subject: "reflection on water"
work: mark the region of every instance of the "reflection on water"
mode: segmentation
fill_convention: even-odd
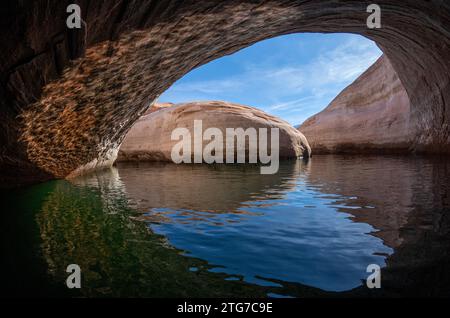
[[[450,166],[445,160],[412,158],[315,156],[310,162],[295,161],[283,163],[277,175],[260,175],[257,166],[225,166],[155,164],[125,165],[71,181],[56,181],[5,193],[1,198],[10,212],[2,215],[2,252],[5,256],[3,286],[10,286],[3,293],[20,294],[60,295],[68,292],[64,286],[67,264],[78,263],[82,269],[83,287],[79,292],[70,291],[69,295],[98,296],[261,296],[265,295],[310,296],[368,295],[369,291],[362,284],[368,264],[378,264],[383,267],[382,288],[376,294],[385,296],[448,294],[450,280],[447,274],[450,256],[449,188]]]
[[[172,245],[187,251],[191,255],[221,266],[213,270],[234,274],[244,275],[246,282],[274,285],[263,278],[302,283],[327,290],[339,291],[351,289],[360,285],[363,278],[367,276],[366,269],[369,264],[385,265],[384,256],[392,251],[384,245],[381,239],[366,234],[374,230],[369,224],[351,222],[348,214],[337,211],[348,206],[344,201],[351,199],[347,196],[323,194],[319,189],[309,186],[308,179],[310,165],[298,160],[282,165],[277,175],[260,175],[258,167],[224,166],[215,169],[202,166],[144,165],[138,166],[120,165],[119,174],[127,195],[140,211],[146,212],[142,218],[148,220],[152,231],[166,236]]]

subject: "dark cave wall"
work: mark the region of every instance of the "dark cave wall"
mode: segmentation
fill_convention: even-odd
[[[18,1],[8,0],[1,3],[0,30],[2,40],[0,92],[0,175],[2,185],[11,182],[29,182],[78,174],[103,166],[112,164],[117,148],[127,131],[152,102],[175,81],[195,67],[269,37],[296,32],[348,32],[361,34],[375,41],[389,58],[407,92],[411,102],[410,128],[413,139],[410,149],[417,152],[450,153],[449,119],[450,115],[450,3],[446,1],[377,1],[382,9],[382,29],[369,30],[366,25],[368,1],[319,1],[247,0],[163,1],[159,0],[125,1],[116,0],[98,1]],[[68,3],[79,3],[86,26],[79,30],[69,30],[65,24]]]

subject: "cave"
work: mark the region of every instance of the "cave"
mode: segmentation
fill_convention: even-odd
[[[2,238],[2,292],[9,297],[37,296],[100,297],[359,297],[450,296],[448,266],[450,262],[449,188],[450,165],[450,1],[381,0],[376,3],[381,9],[381,28],[368,26],[370,1],[352,0],[180,0],[71,0],[25,1],[5,0],[0,6],[1,35],[0,122],[0,189],[0,198],[7,213],[0,213],[0,234]],[[159,103],[160,96],[185,75],[203,65],[268,39],[302,33],[342,33],[362,36],[376,43],[384,54],[353,83],[342,91],[325,110],[309,118],[297,128],[260,110],[230,101]],[[262,174],[258,165],[172,164],[165,139],[176,126],[186,127],[203,115],[205,124],[254,126],[277,123],[284,131],[280,149],[287,153],[277,165],[277,173]],[[349,104],[362,105],[371,111],[357,117],[373,130],[362,135],[356,125],[343,125],[341,119],[353,113],[344,108]],[[67,264],[79,264],[83,277],[81,290],[66,288]],[[374,264],[381,268],[382,288],[374,290],[365,283],[367,268]],[[80,8],[80,28],[66,24],[74,3]],[[154,148],[142,150],[141,141],[148,135],[160,137],[144,140]],[[318,127],[340,131],[339,137],[332,132],[317,133]],[[358,134],[360,144],[351,143]],[[261,120],[246,121],[238,116]]]
[[[120,1],[6,1],[2,3],[1,17],[2,29],[0,110],[2,121],[0,127],[0,185],[6,186],[74,176],[112,164],[117,154],[117,149],[128,130],[153,101],[180,77],[196,67],[262,40],[281,35],[303,32],[340,32],[360,34],[376,42],[392,64],[408,94],[411,104],[409,128],[413,137],[408,148],[412,153],[450,154],[450,62],[450,4],[442,1],[403,1],[381,0],[376,3],[382,8],[382,28],[372,30],[366,26],[368,1],[288,1],[282,0],[180,1],[170,0]],[[67,6],[73,2],[81,7],[82,29],[70,29],[66,26]]]

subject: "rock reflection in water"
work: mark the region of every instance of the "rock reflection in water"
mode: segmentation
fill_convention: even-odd
[[[152,230],[167,237],[173,245],[187,251],[192,255],[221,266],[213,271],[244,275],[247,282],[264,285],[273,285],[273,280],[278,280],[305,284],[331,291],[343,291],[358,287],[366,276],[366,266],[373,263],[385,266],[385,256],[393,251],[380,240],[367,234],[375,229],[366,223],[354,223],[348,219],[348,214],[338,212],[338,208],[344,208],[349,197],[338,194],[326,195],[309,183],[308,178],[312,165],[302,161],[283,162],[277,175],[260,175],[258,166],[228,165],[217,166],[132,164],[118,166],[119,174],[127,196],[136,208],[144,213],[140,219],[148,221]]]
[[[261,176],[258,167],[228,166],[120,165],[116,168],[70,181],[56,181],[2,194],[2,201],[9,212],[1,215],[1,233],[3,245],[2,280],[3,290],[13,294],[61,295],[65,293],[66,265],[77,262],[82,268],[82,296],[225,296],[263,296],[269,294],[296,296],[358,296],[449,295],[450,241],[449,195],[450,165],[446,160],[413,158],[316,156],[308,163],[297,161],[283,163],[277,175]],[[382,289],[368,291],[359,280],[366,277],[365,266],[371,263],[384,264],[388,265],[382,270]],[[69,291],[69,295],[80,296],[77,292]],[[55,284],[61,288],[49,290]]]
[[[261,176],[250,168],[244,169],[222,167],[204,168],[175,166],[119,165],[119,172],[128,196],[140,210],[147,212],[145,218],[152,223],[178,222],[185,225],[190,224],[199,231],[192,231],[201,236],[215,231],[201,225],[201,219],[216,218],[216,225],[238,221],[232,214],[263,214],[269,210],[279,210],[279,206],[287,205],[292,209],[299,208],[303,210],[319,208],[321,199],[337,211],[349,214],[352,221],[371,225],[370,234],[381,238],[386,245],[394,249],[395,253],[387,259],[389,267],[385,271],[386,295],[398,293],[427,294],[426,288],[416,289],[415,280],[407,277],[411,271],[438,266],[441,270],[434,280],[442,288],[436,288],[435,293],[448,293],[445,281],[450,282],[447,274],[441,272],[448,260],[449,234],[448,214],[449,208],[449,164],[445,159],[374,156],[355,157],[351,156],[316,156],[308,164],[301,161],[284,163],[276,176]],[[180,236],[187,234],[181,230],[181,234],[172,235],[174,244],[188,250],[196,243]],[[392,252],[386,249],[371,251],[386,256]],[[173,230],[159,230],[163,234],[173,234],[181,228],[177,227]],[[209,244],[217,249],[215,253],[221,253],[220,244]],[[409,258],[399,260],[398,255],[416,255]],[[423,248],[424,240],[433,248]],[[217,217],[219,213],[227,213],[228,217]],[[426,285],[422,276],[415,279]],[[309,193],[302,197],[298,193]],[[317,266],[326,267],[326,263]],[[267,227],[274,225],[268,222]],[[322,239],[320,234],[316,239]]]
[[[237,296],[264,296],[269,290],[248,284],[241,281],[227,281],[228,275],[210,273],[209,266],[205,261],[180,255],[181,251],[171,247],[163,237],[152,233],[142,222],[136,222],[131,219],[137,214],[128,208],[121,183],[115,169],[75,180],[76,186],[65,181],[57,182],[53,190],[45,199],[40,211],[36,216],[41,239],[42,254],[48,266],[48,271],[54,281],[59,281],[63,285],[68,274],[65,271],[67,265],[74,263],[80,266],[82,273],[82,287],[79,291],[83,296],[96,297],[103,296],[192,297]]]
[[[346,156],[316,156],[310,167],[307,179],[309,184],[324,193],[342,195],[351,199],[343,202],[346,206],[340,207],[340,211],[351,213],[354,221],[371,224],[377,231],[372,234],[383,239],[386,244],[394,249],[394,253],[387,258],[387,266],[383,271],[383,288],[376,293],[386,296],[450,296],[450,162],[448,158],[426,157]]]
[[[289,164],[284,165],[280,173],[272,175],[261,175],[259,167],[255,165],[237,165],[233,166],[219,165],[208,166],[163,164],[153,163],[128,164],[120,163],[118,173],[125,192],[131,206],[139,211],[146,212],[153,211],[140,218],[155,222],[169,222],[174,220],[164,215],[172,215],[174,211],[180,211],[180,214],[192,218],[184,218],[183,222],[201,220],[214,222],[214,215],[226,213],[234,214],[233,218],[223,220],[230,222],[237,222],[239,215],[249,215],[257,213],[242,209],[256,201],[262,206],[269,207],[274,199],[281,199],[296,186],[296,178],[301,176],[300,169],[306,168],[297,161],[293,161]],[[164,211],[157,210],[164,207]]]

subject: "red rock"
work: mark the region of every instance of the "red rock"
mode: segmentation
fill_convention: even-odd
[[[376,42],[391,62],[408,94],[411,103],[410,112],[411,151],[450,154],[450,5],[449,1],[385,0],[376,1],[382,11],[382,29],[369,29],[365,23],[368,17],[366,1],[346,1],[328,0],[320,1],[240,0],[212,1],[142,0],[78,1],[85,24],[82,29],[68,29],[65,23],[67,16],[65,10],[71,0],[31,1],[18,1],[8,0],[1,4],[0,19],[5,27],[0,29],[2,48],[0,52],[0,163],[0,185],[35,175],[37,180],[42,180],[40,171],[46,176],[60,178],[107,166],[113,162],[115,151],[132,125],[145,111],[150,103],[155,100],[178,79],[196,67],[265,39],[284,34],[300,32],[348,32],[363,35]]]
[[[170,107],[176,105],[172,103],[153,103],[144,114],[143,116],[147,115],[165,108]]]
[[[203,131],[211,127],[220,129],[225,140],[225,134],[226,128],[241,128],[246,129],[251,127],[257,129],[266,127],[269,132],[271,128],[279,128],[279,152],[280,158],[296,158],[302,156],[309,157],[311,150],[305,137],[288,123],[253,107],[216,101],[177,104],[170,107],[165,107],[140,118],[127,134],[119,150],[118,161],[172,161],[171,154],[172,149],[180,141],[171,139],[172,131],[179,127],[187,127],[192,136],[194,132],[193,127],[195,120],[202,120]],[[223,150],[225,162],[225,143]],[[210,142],[205,141],[204,146]],[[193,146],[191,150],[193,156]],[[270,137],[268,140],[270,146]]]
[[[356,80],[339,94],[324,110],[308,119],[299,127],[300,131],[305,134],[315,154],[352,152],[359,153],[372,152],[377,153],[408,152],[412,144],[413,135],[410,129],[410,103],[406,92],[387,58],[383,56]]]

